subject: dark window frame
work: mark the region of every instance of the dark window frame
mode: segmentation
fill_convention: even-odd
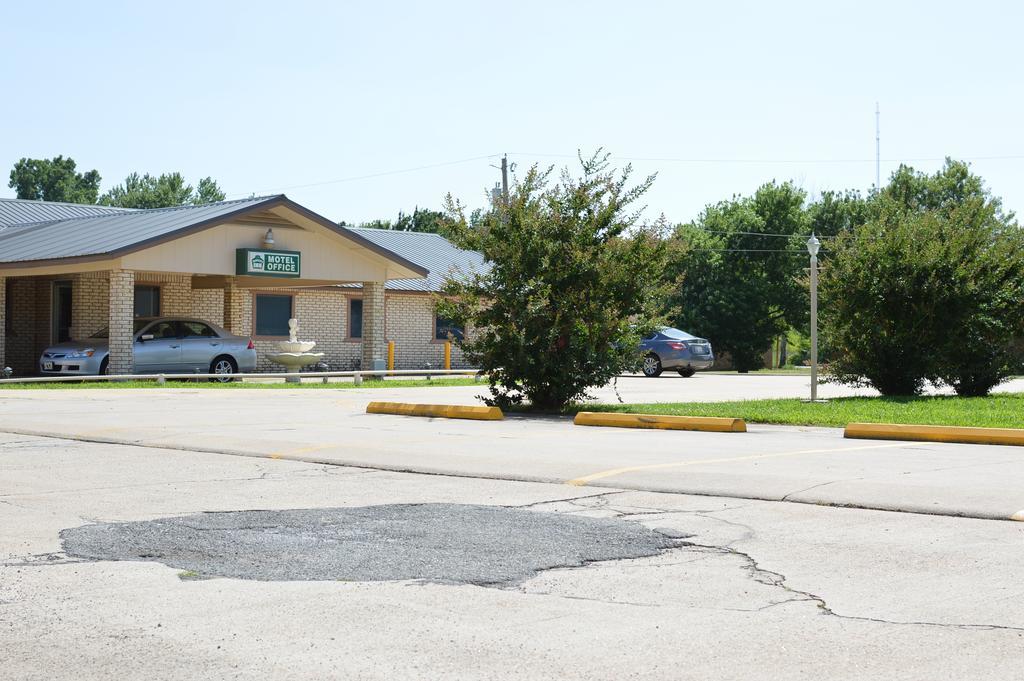
[[[360,297],[348,297],[346,315],[347,323],[346,336],[347,340],[362,341],[363,315],[363,299]],[[353,309],[357,304],[359,308],[358,321],[358,334],[354,332],[354,326],[353,322],[356,318]]]
[[[162,286],[155,284],[135,284],[133,292],[133,317],[137,318],[146,317],[160,317],[162,310]],[[141,315],[138,311],[140,301],[138,297],[140,291],[146,291],[155,295],[155,310]]]
[[[453,321],[443,317],[435,312],[434,319],[434,331],[432,341],[436,343],[442,343],[449,340],[448,334],[451,333],[453,341],[463,339],[465,335],[465,330],[464,326],[456,325]],[[442,335],[442,328],[447,330]]]
[[[256,293],[253,299],[253,332],[255,337],[260,338],[272,338],[276,339],[287,338],[289,334],[288,327],[288,319],[294,318],[295,308],[295,295],[292,293]],[[265,325],[261,328],[259,310],[261,298],[288,299],[288,315],[284,320],[283,327],[269,328]],[[282,333],[265,333],[262,331],[282,331]]]

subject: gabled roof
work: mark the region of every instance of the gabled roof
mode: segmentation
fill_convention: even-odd
[[[132,209],[120,208],[105,206],[42,201],[36,200],[0,198],[0,230],[11,225],[27,224],[48,221],[131,211]]]
[[[117,257],[218,225],[247,214],[280,206],[292,210],[350,240],[410,270],[427,275],[426,269],[351,230],[342,227],[281,195],[274,195],[200,205],[141,210],[119,210],[109,213],[12,226],[0,231],[0,263],[26,263],[65,262],[69,260]]]
[[[439,292],[449,275],[457,279],[475,272],[480,273],[486,272],[488,268],[482,255],[478,252],[460,249],[439,234],[396,230],[350,227],[349,230],[384,248],[395,253],[430,271],[425,279],[399,279],[387,281],[385,286],[386,290],[426,292]],[[345,287],[359,287],[359,284]]]

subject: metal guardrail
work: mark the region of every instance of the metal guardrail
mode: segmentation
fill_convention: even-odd
[[[235,379],[256,378],[261,379],[298,379],[298,383],[305,379],[320,379],[326,384],[330,378],[344,378],[351,377],[358,386],[364,378],[384,378],[388,376],[424,376],[428,379],[432,376],[454,376],[465,375],[483,378],[483,373],[479,370],[473,369],[451,370],[384,370],[268,373],[241,373],[229,374],[230,378]],[[0,379],[0,385],[26,383],[109,381],[140,381],[151,380],[161,384],[167,381],[187,381],[199,379],[225,379],[228,375],[224,374],[196,373],[166,373],[160,374],[77,375],[73,376],[48,376]]]

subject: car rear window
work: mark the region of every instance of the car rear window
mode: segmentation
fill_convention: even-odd
[[[673,328],[666,328],[659,331],[662,335],[668,338],[682,340],[688,340],[696,338],[696,337],[683,331]]]

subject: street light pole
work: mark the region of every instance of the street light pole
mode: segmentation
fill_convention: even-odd
[[[820,247],[820,242],[813,233],[807,243],[807,248],[810,255],[810,278],[811,332],[811,403],[817,402],[818,372],[817,303],[817,254]]]

